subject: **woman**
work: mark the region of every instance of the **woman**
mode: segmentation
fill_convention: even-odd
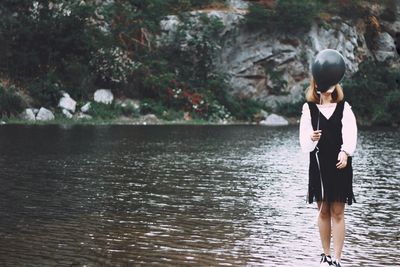
[[[344,92],[338,83],[322,93],[317,92],[317,83],[312,79],[310,86],[307,90],[306,95],[307,102],[303,106],[302,114],[300,122],[300,142],[302,150],[310,153],[308,196],[308,203],[316,201],[319,209],[318,224],[323,250],[321,257],[321,266],[342,266],[340,264],[345,236],[345,226],[344,215],[345,203],[350,205],[355,201],[352,186],[352,156],[355,150],[357,138],[357,129],[356,120],[349,104],[344,99]],[[330,251],[331,231],[333,236],[334,260],[332,260]]]

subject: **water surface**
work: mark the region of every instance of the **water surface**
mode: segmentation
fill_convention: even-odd
[[[0,264],[7,266],[126,266],[134,265],[243,266],[317,266],[321,249],[316,222],[316,207],[306,203],[308,163],[308,155],[300,152],[297,127],[222,126],[13,126],[0,126]],[[399,223],[400,219],[400,135],[397,129],[360,129],[358,146],[354,159],[354,187],[357,203],[346,208],[347,236],[344,249],[343,266],[396,266],[400,247]]]

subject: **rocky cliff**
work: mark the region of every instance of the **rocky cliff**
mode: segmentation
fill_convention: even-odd
[[[211,9],[190,12],[194,18],[203,13],[218,18],[223,22],[224,28],[220,37],[224,40],[221,52],[215,60],[217,67],[229,74],[232,94],[253,98],[264,102],[274,110],[279,104],[302,102],[305,88],[309,82],[310,74],[310,65],[315,55],[321,50],[327,48],[335,49],[343,54],[347,66],[346,77],[350,76],[358,70],[358,65],[369,57],[377,61],[384,62],[390,65],[399,64],[399,47],[396,51],[396,39],[400,39],[400,8],[397,8],[397,20],[393,22],[379,20],[377,27],[375,39],[375,44],[372,49],[367,45],[366,34],[367,28],[365,19],[346,19],[334,14],[329,14],[323,22],[316,20],[309,31],[303,34],[289,34],[282,32],[270,34],[262,30],[250,30],[242,25],[243,20],[248,8],[248,2],[239,0],[231,0],[228,7],[221,10]],[[177,16],[169,16],[162,24],[163,33],[167,35],[176,30],[179,20]],[[372,5],[368,7],[372,15],[369,19],[373,20],[380,16],[384,9],[379,5]],[[280,89],[276,90],[277,85]]]

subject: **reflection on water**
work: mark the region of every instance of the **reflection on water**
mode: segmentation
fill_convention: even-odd
[[[32,265],[37,266],[68,266],[72,265],[105,266],[125,265],[131,263],[179,265],[284,266],[317,266],[321,250],[317,231],[315,207],[306,203],[308,156],[299,151],[297,127],[270,128],[255,126],[109,126],[105,127],[77,126],[66,129],[55,126],[2,126],[0,130],[0,262],[8,266]],[[360,131],[359,146],[354,159],[355,191],[357,202],[346,210],[348,235],[345,245],[343,262],[345,266],[392,266],[398,263],[397,255],[400,249],[400,234],[398,224],[400,220],[400,158],[399,131],[390,129],[366,129]]]

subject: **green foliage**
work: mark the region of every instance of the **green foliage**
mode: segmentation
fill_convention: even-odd
[[[248,9],[248,13],[245,14],[245,24],[249,30],[253,30],[256,31],[264,29],[268,31],[274,28],[271,26],[273,15],[274,15],[272,10],[265,8],[263,5],[256,3],[250,5]]]
[[[68,62],[77,61],[83,64],[89,60],[91,51],[95,49],[97,41],[95,34],[99,30],[86,22],[94,15],[95,7],[88,5],[80,5],[75,1],[63,1],[62,6],[57,1],[54,5],[50,0],[36,1],[28,1],[20,0],[18,4],[11,0],[3,0],[0,4],[0,8],[3,12],[0,21],[0,42],[7,53],[2,53],[2,57],[0,63],[1,70],[8,74],[13,78],[28,77],[35,77],[43,74],[52,69],[62,72],[64,69],[58,67],[63,66],[63,62]]]
[[[202,14],[198,21],[186,16],[182,16],[182,22],[179,26],[174,36],[174,40],[170,42],[160,50],[159,56],[164,58],[175,71],[178,75],[178,79],[187,81],[192,86],[199,87],[203,87],[208,79],[210,79],[214,71],[214,59],[221,48],[222,40],[220,36],[223,26],[221,20],[215,17],[209,17],[205,14]]]
[[[289,33],[295,33],[308,32],[311,27],[313,21],[317,11],[315,5],[314,1],[304,0],[279,0],[276,6],[274,16],[276,23],[276,27],[281,31]]]
[[[94,119],[113,119],[119,116],[124,113],[123,112],[121,106],[117,105],[114,103],[110,104],[106,104],[102,103],[92,102],[90,106],[89,113]]]
[[[140,113],[143,114],[154,114],[158,116],[162,116],[164,112],[165,110],[166,112],[166,107],[159,101],[151,99],[144,99],[141,104],[140,107]]]
[[[302,99],[294,103],[287,103],[278,105],[277,109],[277,113],[281,114],[288,117],[294,117],[299,115],[299,111],[303,110],[302,109],[303,103],[304,105],[305,100],[303,97]]]
[[[388,124],[395,123],[399,124],[399,113],[397,108],[400,92],[400,69],[389,69],[385,64],[372,61],[366,61],[360,64],[359,70],[352,78],[345,81],[343,85],[346,97],[352,105],[356,115],[365,123],[369,122],[373,124]]]
[[[281,0],[277,2],[276,7],[273,9],[266,8],[265,6],[258,4],[250,4],[249,11],[245,16],[245,25],[251,30],[264,30],[268,32],[280,32],[296,34],[297,33],[307,32],[311,27],[312,23],[317,11],[315,1],[301,0]]]
[[[287,82],[283,77],[283,75],[284,71],[281,71],[275,70],[275,68],[272,64],[268,62],[264,64],[264,70],[270,80],[272,84],[272,88],[270,88],[270,93],[277,95],[284,95],[288,93],[282,91],[287,87]]]
[[[50,72],[45,75],[34,80],[29,84],[28,89],[29,93],[36,101],[35,105],[41,106],[48,107],[57,105],[60,97],[61,97],[61,92],[64,88],[60,84],[54,72]]]
[[[13,115],[16,115],[22,112],[25,106],[23,101],[20,95],[16,92],[16,88],[13,86],[4,86],[0,83],[0,115],[1,119],[4,116],[8,117],[8,118]]]

